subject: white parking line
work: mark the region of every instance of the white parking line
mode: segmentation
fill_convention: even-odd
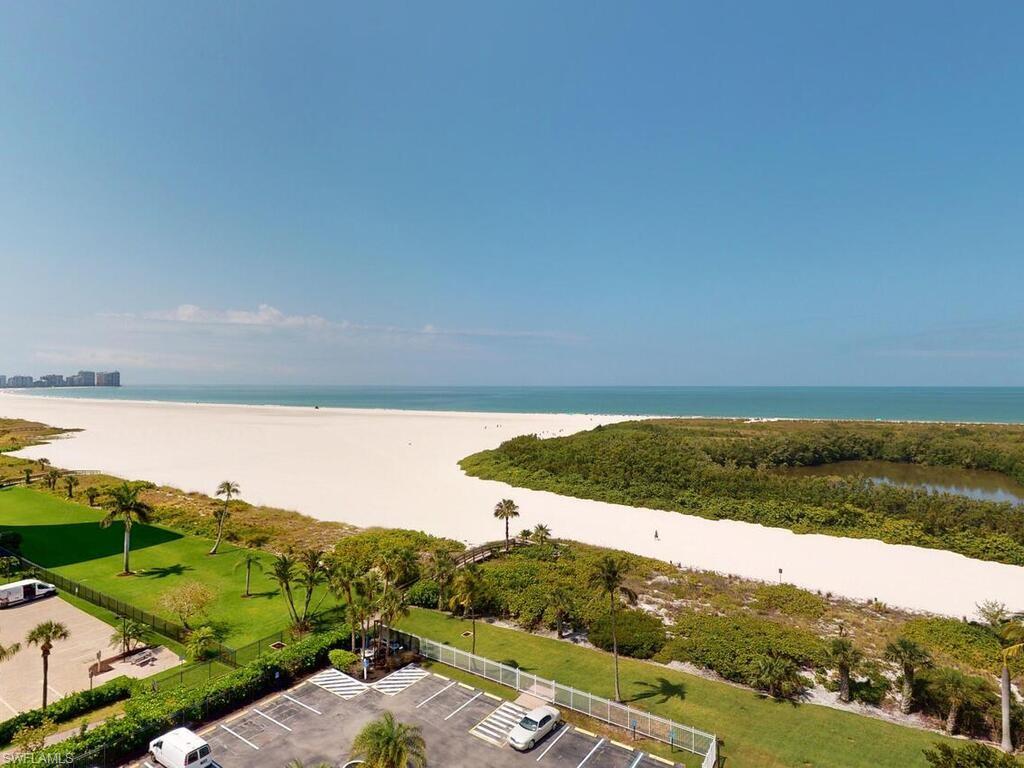
[[[455,685],[455,682],[453,681],[438,691],[422,701],[416,705],[416,709],[417,708],[421,707],[450,688]]]
[[[635,768],[640,763],[644,756],[645,752],[639,752],[636,758],[633,762],[628,768]]]
[[[220,724],[220,728],[234,736],[254,749],[258,751],[259,747],[247,739],[243,737],[225,725]]]
[[[556,736],[539,755],[536,762],[539,762],[556,743],[568,732],[573,729],[571,725],[565,725]]]
[[[606,739],[601,738],[598,742],[583,760],[578,764],[577,768],[582,768],[582,767],[598,749],[602,746]]]
[[[283,694],[283,697],[296,704],[308,710],[313,712],[318,715],[322,715],[323,713],[316,709],[294,698],[287,694]]]
[[[282,723],[259,710],[255,708],[251,711],[262,717],[287,731],[292,733],[292,728]]]
[[[443,719],[446,721],[455,715],[463,709],[482,695],[482,690],[461,705],[447,716]]]

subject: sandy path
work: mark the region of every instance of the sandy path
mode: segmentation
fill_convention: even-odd
[[[246,500],[300,511],[321,518],[358,524],[411,527],[473,543],[499,538],[502,530],[490,512],[498,498],[513,497],[522,509],[514,530],[546,522],[554,534],[703,568],[774,581],[781,567],[786,582],[856,598],[876,598],[892,605],[959,616],[972,614],[977,601],[998,598],[1013,608],[1024,608],[1024,568],[974,560],[956,554],[874,541],[807,535],[734,521],[714,521],[673,513],[569,498],[466,477],[456,465],[459,458],[521,433],[564,434],[617,420],[602,416],[419,412],[76,400],[3,393],[0,397],[0,416],[26,418],[58,426],[84,428],[84,432],[21,452],[28,457],[48,456],[57,466],[91,469],[210,493],[222,479],[238,481]]]

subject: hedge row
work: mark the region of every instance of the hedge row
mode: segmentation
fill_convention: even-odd
[[[45,716],[55,723],[63,723],[100,708],[128,698],[132,691],[132,681],[128,677],[120,676],[91,690],[83,691],[69,695],[50,705],[45,711]],[[44,709],[34,709],[22,713],[0,723],[0,747],[11,743],[15,734],[24,727],[33,727],[41,725],[44,719]]]
[[[311,636],[296,642],[272,655],[263,657],[222,677],[197,686],[188,686],[155,693],[140,693],[128,699],[123,718],[109,721],[90,731],[21,758],[13,764],[26,766],[43,764],[70,763],[77,757],[105,748],[105,762],[109,764],[122,761],[146,750],[152,739],[169,729],[185,723],[193,723],[217,717],[257,700],[272,690],[288,686],[303,674],[326,665],[330,651],[348,645],[349,631],[346,626],[336,630]]]

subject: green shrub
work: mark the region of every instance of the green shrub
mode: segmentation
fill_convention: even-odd
[[[635,609],[626,609],[616,612],[616,638],[619,652],[626,656],[645,659],[649,658],[662,649],[666,641],[666,633],[665,626],[659,618],[641,610]],[[609,615],[605,615],[591,625],[588,632],[588,640],[597,647],[607,651],[612,651],[611,619]]]
[[[66,722],[100,708],[128,698],[132,692],[133,682],[125,676],[119,676],[91,690],[70,694],[48,706],[44,716],[55,723]],[[9,744],[18,731],[26,727],[38,727],[44,723],[43,709],[32,709],[0,723],[0,746]]]
[[[962,745],[954,746],[942,743],[937,743],[930,749],[924,751],[925,757],[932,768],[1019,768],[1019,764],[1015,758],[986,745],[973,742],[969,742]]]
[[[260,698],[272,690],[290,685],[298,676],[326,665],[330,651],[344,646],[349,640],[349,627],[340,627],[334,631],[312,635],[272,654],[267,655],[224,676],[197,686],[181,686],[153,693],[138,692],[127,701],[123,718],[109,721],[83,734],[77,735],[34,754],[15,760],[12,764],[26,766],[67,762],[72,758],[104,747],[107,763],[126,759],[144,750],[152,738],[184,721],[199,722],[221,716]]]
[[[873,460],[995,470],[1024,482],[1024,428],[1018,425],[877,424],[868,422],[772,422],[751,424],[733,420],[659,420],[621,422],[568,436],[542,440],[534,435],[516,437],[496,448],[464,458],[459,464],[467,474],[533,489],[636,506],[672,510],[713,519],[733,519],[797,531],[874,538],[889,542],[952,550],[974,558],[1024,565],[1024,518],[1013,505],[892,485],[876,485],[865,479],[797,476],[780,468],[819,465],[852,459]]]
[[[774,585],[761,585],[756,588],[754,596],[756,607],[764,611],[775,611],[790,616],[814,619],[822,617],[828,606],[827,601],[820,596],[789,584],[778,584]]]
[[[903,626],[903,634],[923,647],[935,656],[944,657],[971,669],[997,672],[1000,658],[999,642],[987,627],[954,619],[937,617],[911,619]],[[1024,671],[1024,659],[1018,657],[1012,663],[1012,668],[1016,675]]]
[[[358,662],[359,658],[357,654],[348,650],[338,648],[331,650],[328,654],[328,658],[331,666],[340,671],[346,672]]]
[[[750,685],[755,685],[757,659],[772,655],[789,658],[801,666],[818,666],[824,663],[825,647],[823,641],[815,635],[805,630],[789,627],[755,616],[734,616],[724,617],[688,612],[678,618],[675,627],[676,637],[668,642],[658,655],[658,660],[690,662],[714,671],[726,679]]]
[[[409,604],[423,608],[436,609],[438,606],[440,591],[439,585],[434,581],[425,579],[421,579],[414,584],[406,593]]]

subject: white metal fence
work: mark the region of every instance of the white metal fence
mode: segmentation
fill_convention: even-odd
[[[703,757],[702,768],[715,768],[718,764],[718,745],[716,736],[593,694],[533,675],[520,669],[451,647],[433,640],[390,628],[389,633],[402,641],[405,646],[425,657],[491,680],[544,700],[623,728],[636,735],[654,739]]]

